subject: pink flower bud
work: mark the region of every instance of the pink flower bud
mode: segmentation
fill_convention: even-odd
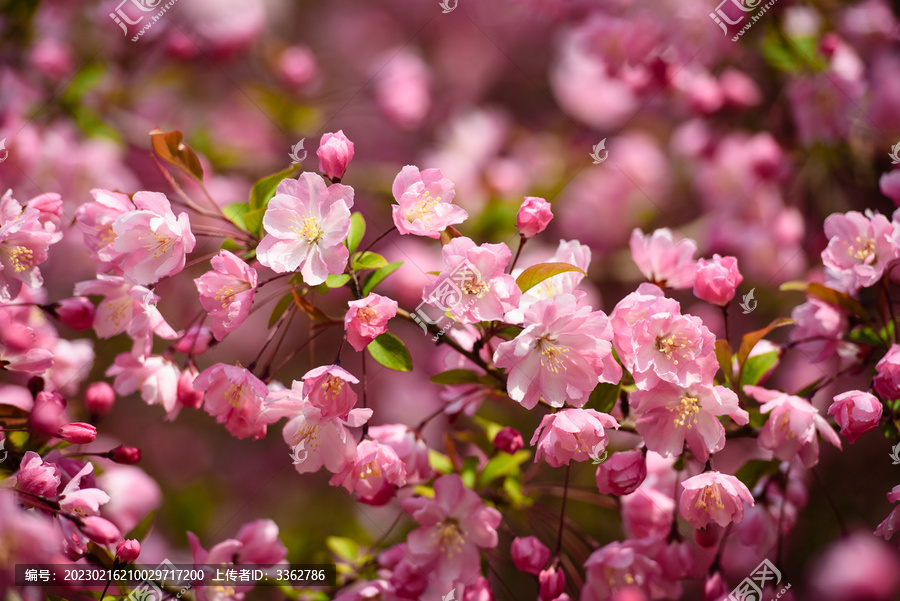
[[[712,574],[707,576],[704,583],[703,592],[703,601],[717,601],[723,598],[728,592],[726,585],[720,572],[717,571]]]
[[[91,383],[87,388],[85,392],[85,403],[89,412],[94,416],[98,417],[102,417],[108,414],[111,410],[114,404],[116,397],[114,390],[110,384],[106,382],[99,381]]]
[[[277,60],[277,73],[281,80],[288,86],[297,88],[310,84],[317,74],[317,67],[314,54],[305,46],[292,46],[282,51]]]
[[[193,368],[184,369],[178,379],[177,388],[177,401],[186,407],[199,408],[202,404],[204,397],[203,392],[193,389],[193,382],[198,374]]]
[[[193,325],[187,331],[184,336],[173,345],[174,350],[183,354],[191,356],[196,356],[205,353],[210,347],[213,337],[210,327]]]
[[[550,555],[549,549],[533,536],[523,538],[518,537],[513,540],[511,547],[511,555],[514,563],[518,570],[537,575],[546,564]]]
[[[494,437],[493,444],[497,449],[506,453],[513,454],[520,450],[524,447],[524,441],[520,432],[508,426],[500,430]]]
[[[93,324],[95,313],[95,307],[87,297],[74,297],[65,299],[51,305],[51,310],[62,323],[73,330],[86,330],[91,328]]]
[[[346,170],[354,155],[354,144],[340,130],[336,133],[327,133],[322,136],[317,153],[319,160],[319,169],[331,179],[341,178]]]
[[[134,447],[121,445],[106,453],[106,456],[113,461],[120,464],[130,465],[139,462],[141,459],[141,449]]]
[[[900,399],[900,346],[894,344],[880,361],[876,365],[876,374],[873,380],[873,386],[877,394],[886,400],[893,400]]]
[[[715,305],[725,306],[734,298],[737,286],[742,282],[743,278],[739,272],[736,258],[730,256],[722,257],[716,253],[710,262],[699,258],[695,270],[695,278],[693,290],[696,297]]]
[[[540,601],[552,601],[562,595],[565,587],[565,575],[563,571],[556,568],[556,566],[551,566],[550,568],[540,571],[539,575],[540,593]]]
[[[852,445],[862,434],[878,426],[882,413],[883,408],[881,402],[871,394],[859,391],[849,391],[836,396],[827,413],[834,416],[835,420],[840,427],[840,433],[847,437]]]
[[[88,444],[92,442],[96,439],[97,432],[96,427],[90,424],[79,422],[64,424],[56,434],[56,436],[68,442],[75,444]]]
[[[598,466],[596,473],[596,481],[599,491],[604,494],[625,495],[633,493],[644,480],[647,474],[647,469],[644,454],[639,450],[614,453],[608,460]]]
[[[55,434],[67,421],[65,416],[66,400],[62,395],[55,391],[41,391],[36,394],[33,408],[29,417],[29,426],[36,434],[51,436]]]
[[[131,563],[136,560],[140,553],[141,549],[140,542],[134,539],[124,539],[119,541],[116,547],[116,557],[119,563],[126,564]]]
[[[547,226],[553,217],[550,203],[542,198],[536,197],[525,197],[517,215],[517,228],[521,235],[526,238],[530,238],[542,232]]]
[[[120,539],[121,535],[119,529],[113,523],[106,519],[98,516],[87,516],[82,519],[80,529],[89,538],[95,542],[101,544],[111,544]]]

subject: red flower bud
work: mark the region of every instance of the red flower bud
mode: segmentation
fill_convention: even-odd
[[[116,399],[116,395],[111,385],[106,382],[92,382],[87,388],[85,394],[85,401],[88,411],[93,415],[97,417],[102,417],[108,414],[111,410]]]
[[[141,452],[140,448],[122,445],[121,445],[106,453],[106,456],[116,463],[128,465],[138,463],[141,459]]]
[[[141,549],[140,542],[134,539],[124,539],[119,541],[116,547],[116,557],[119,563],[126,564],[131,563],[136,560],[140,553]]]
[[[72,298],[64,299],[50,306],[52,313],[65,325],[75,330],[86,330],[91,328],[93,324],[95,313],[95,307],[87,297],[74,297]]]
[[[68,442],[75,444],[87,444],[93,442],[96,438],[97,432],[96,427],[90,424],[79,422],[64,424],[56,434],[56,436]]]
[[[493,442],[494,446],[499,450],[511,454],[513,454],[520,450],[524,447],[524,441],[521,433],[514,429],[507,426],[500,430],[495,436]]]

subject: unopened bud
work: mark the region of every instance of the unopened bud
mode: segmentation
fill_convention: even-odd
[[[97,432],[96,427],[90,424],[79,422],[64,424],[56,434],[56,436],[68,442],[75,444],[88,444],[92,442],[96,439]]]
[[[87,516],[82,519],[80,529],[86,536],[95,542],[101,544],[111,544],[116,542],[121,536],[119,529],[110,521],[104,518],[97,516]]]
[[[104,455],[116,463],[128,465],[135,464],[141,460],[141,451],[139,448],[130,446],[120,445]]]
[[[109,383],[100,381],[91,383],[87,388],[85,394],[85,403],[89,412],[94,416],[98,417],[102,417],[108,414],[111,410],[114,404],[116,397],[115,391]]]
[[[136,560],[140,553],[141,549],[140,542],[134,539],[124,539],[119,541],[116,547],[116,557],[119,562],[123,564],[131,563]]]
[[[49,310],[65,325],[74,330],[86,330],[91,328],[93,324],[95,313],[95,307],[87,297],[74,297],[72,298],[64,299],[49,306]]]

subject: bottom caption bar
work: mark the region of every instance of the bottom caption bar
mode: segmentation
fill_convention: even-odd
[[[33,586],[103,586],[109,583],[150,583],[161,588],[180,588],[186,586],[220,586],[225,587],[248,586],[278,586],[283,585],[308,587],[336,585],[336,564],[277,565],[269,568],[262,568],[253,564],[230,564],[197,566],[190,564],[174,564],[166,560],[156,566],[136,565],[117,568],[107,568],[61,564],[17,564],[15,568],[15,583],[16,587]]]

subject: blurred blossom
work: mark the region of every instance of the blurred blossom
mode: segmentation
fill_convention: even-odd
[[[550,556],[550,550],[534,536],[517,537],[513,540],[510,551],[512,559],[519,571],[530,573],[536,575],[544,568]]]
[[[851,445],[864,433],[877,427],[882,415],[882,403],[871,394],[860,391],[851,391],[835,396],[832,404],[828,410],[828,415],[833,415],[840,428],[840,433],[847,437]]]
[[[499,430],[493,439],[493,443],[496,448],[501,451],[510,454],[514,454],[524,447],[524,441],[521,433],[513,428],[506,426]]]
[[[828,601],[888,601],[896,597],[900,588],[900,560],[895,549],[890,548],[867,533],[857,532],[846,538],[833,543],[814,566],[809,582],[816,597]]]
[[[634,450],[614,453],[604,462],[599,465],[594,476],[600,493],[606,494],[626,495],[635,491],[645,479],[647,471],[644,454],[639,448]]]
[[[668,228],[661,228],[646,236],[640,229],[633,230],[630,241],[630,246],[633,260],[647,279],[662,286],[677,289],[689,288],[693,286],[695,277],[695,265],[694,256],[697,250],[696,244],[691,239],[682,239],[676,243],[672,233]]]
[[[314,54],[307,46],[291,46],[282,51],[277,58],[277,73],[281,80],[288,86],[297,88],[305,86],[311,83],[317,75],[318,71],[316,60]]]
[[[110,412],[114,404],[116,397],[115,393],[112,387],[109,383],[100,381],[101,382],[92,382],[87,388],[85,392],[85,403],[88,410],[93,416],[102,417]]]
[[[378,56],[372,61],[371,70],[374,74],[375,100],[378,107],[391,122],[404,129],[412,129],[420,125],[431,109],[432,101],[430,87],[430,73],[427,65],[418,55],[404,48],[397,50],[390,50]]]

